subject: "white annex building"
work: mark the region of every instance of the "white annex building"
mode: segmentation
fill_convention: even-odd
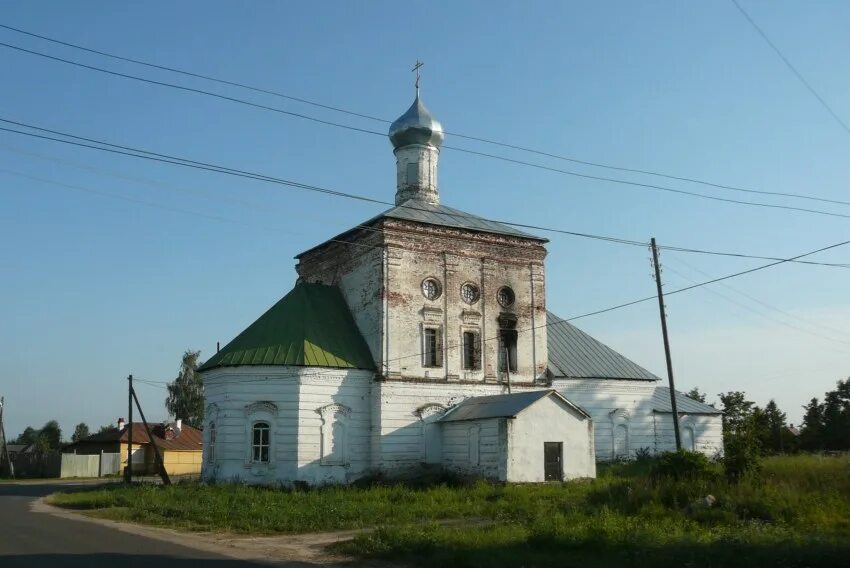
[[[543,481],[595,476],[596,461],[627,459],[643,448],[653,453],[675,448],[669,390],[659,386],[659,378],[546,310],[546,296],[559,293],[558,284],[546,283],[544,262],[547,240],[443,205],[437,187],[437,165],[444,131],[421,102],[418,93],[412,105],[388,131],[397,163],[395,207],[297,256],[298,282],[288,294],[202,366],[206,403],[203,476],[208,479],[239,480],[250,483],[346,483],[368,474],[399,474],[430,465],[505,481]],[[676,393],[683,446],[712,455],[722,450],[720,411]]]

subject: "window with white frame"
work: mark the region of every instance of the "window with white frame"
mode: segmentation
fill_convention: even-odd
[[[255,422],[252,428],[252,461],[256,463],[268,463],[270,460],[270,425],[266,422]]]

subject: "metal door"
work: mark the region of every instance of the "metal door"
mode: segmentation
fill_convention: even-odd
[[[563,480],[562,456],[562,442],[544,442],[544,477],[546,481],[559,481]]]

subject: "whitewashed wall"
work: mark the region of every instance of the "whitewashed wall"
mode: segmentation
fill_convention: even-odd
[[[499,480],[506,480],[507,437],[505,419],[501,418],[487,419],[442,423],[442,432],[443,464],[446,469],[468,475],[474,475]]]
[[[369,468],[369,394],[373,373],[366,371],[267,366],[242,366],[214,369],[203,373],[206,405],[203,474],[205,478],[227,481],[236,480],[257,484],[291,483],[295,481],[317,483],[349,481]],[[332,414],[324,413],[327,420],[342,412],[345,421],[342,460],[322,460],[322,438],[323,416],[319,410],[334,404]],[[254,462],[251,457],[251,425],[257,420],[269,422],[271,429],[270,462],[266,464]],[[216,439],[212,461],[210,461],[210,422],[215,422]]]
[[[656,448],[654,416],[652,409],[652,397],[657,382],[650,381],[583,379],[557,379],[552,382],[552,387],[590,414],[593,420],[595,436],[596,461],[610,461],[615,459],[614,448],[614,439],[615,427],[620,423],[626,422],[628,430],[627,444],[628,448],[628,457],[634,457],[635,452],[641,448],[648,448],[651,452]]]
[[[686,430],[690,429],[693,433],[693,450],[703,453],[709,457],[722,456],[723,452],[722,423],[722,415],[690,414],[685,414],[680,417],[680,429],[684,449],[692,449],[687,447],[688,438]],[[675,436],[672,413],[665,413],[657,412],[653,414],[656,441],[655,450],[659,452],[668,451],[675,451]]]
[[[426,431],[429,418],[438,417],[447,408],[468,397],[501,394],[507,394],[507,386],[492,384],[471,385],[467,384],[386,381],[373,384],[372,434],[373,438],[372,449],[375,466],[386,472],[408,469],[419,465],[426,460]],[[512,392],[517,392],[540,389],[514,387]],[[442,451],[445,457],[447,451],[444,438]]]
[[[596,453],[596,458],[600,463],[620,458],[615,451],[615,433],[618,425],[625,425],[627,429],[626,443],[628,457],[633,458],[637,450],[645,448],[654,453],[675,450],[675,440],[670,419],[665,420],[653,410],[652,398],[657,381],[581,379],[555,379],[551,385],[567,398],[580,406],[592,416],[594,424]],[[722,450],[722,429],[720,415],[693,415],[685,418],[693,423],[695,449],[711,457]]]
[[[596,477],[596,462],[594,453],[593,422],[552,395],[542,399],[520,412],[515,419],[507,420],[508,428],[507,481],[516,482],[538,482],[545,481],[544,462],[544,442],[559,442],[563,443],[562,466],[563,479],[586,478]]]

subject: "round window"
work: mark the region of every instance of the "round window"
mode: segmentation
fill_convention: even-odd
[[[434,278],[426,278],[421,285],[422,292],[425,297],[430,300],[435,300],[440,297],[441,293],[441,287],[438,281]]]
[[[497,295],[497,300],[500,305],[507,308],[513,305],[515,301],[515,295],[512,289],[508,287],[503,287],[498,290]]]
[[[473,304],[479,300],[480,296],[480,290],[475,284],[471,283],[464,283],[461,288],[461,296],[462,300],[468,304]]]

